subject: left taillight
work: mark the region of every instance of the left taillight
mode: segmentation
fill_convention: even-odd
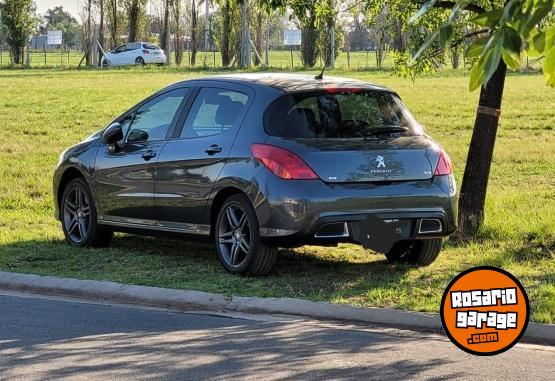
[[[292,180],[314,180],[319,178],[313,170],[298,156],[294,153],[286,149],[270,145],[262,144],[253,144],[251,147],[251,151],[254,158],[261,162],[264,166],[281,179]]]
[[[451,160],[447,153],[442,149],[440,149],[440,153],[439,157],[434,173],[435,176],[445,175],[449,175],[453,173],[453,169]]]
[[[149,55],[151,53],[147,50],[142,50],[142,53],[146,55]]]

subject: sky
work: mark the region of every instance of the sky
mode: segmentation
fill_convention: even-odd
[[[35,0],[37,7],[37,12],[42,15],[49,9],[53,8],[56,6],[63,6],[64,10],[72,14],[72,16],[78,19],[79,17],[78,11],[80,0]]]

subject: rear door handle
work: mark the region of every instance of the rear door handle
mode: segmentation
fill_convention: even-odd
[[[152,150],[147,150],[149,151],[144,152],[141,156],[143,159],[147,161],[155,157],[157,153]]]
[[[222,148],[216,144],[214,144],[210,146],[204,151],[209,155],[214,155],[214,154],[222,152]]]

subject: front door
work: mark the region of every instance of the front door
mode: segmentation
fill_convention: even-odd
[[[125,132],[125,140],[116,148],[103,145],[98,152],[95,167],[95,183],[100,206],[99,219],[108,222],[129,224],[152,225],[156,224],[154,213],[154,198],[156,165],[161,151],[167,140],[167,135],[170,128],[176,121],[188,92],[188,88],[179,88],[162,93],[147,101],[120,121]]]
[[[161,228],[173,229],[188,233],[209,234],[209,218],[204,211],[211,190],[229,154],[239,126],[248,108],[250,89],[231,85],[227,88],[201,87],[198,92],[182,125],[176,127],[176,136],[165,145],[158,162],[156,189],[156,214]]]

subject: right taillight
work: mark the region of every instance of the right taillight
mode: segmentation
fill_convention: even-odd
[[[288,180],[313,180],[319,178],[311,168],[298,156],[292,152],[286,149],[270,145],[262,144],[253,144],[251,147],[251,151],[254,158],[261,162],[263,165],[280,178]]]
[[[445,175],[449,175],[453,173],[452,163],[450,158],[446,152],[442,149],[440,149],[440,153],[439,157],[434,173],[435,176]]]

